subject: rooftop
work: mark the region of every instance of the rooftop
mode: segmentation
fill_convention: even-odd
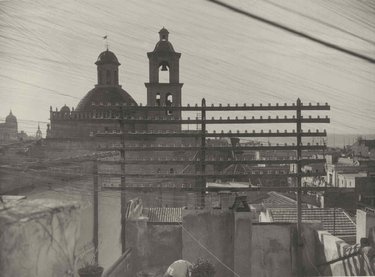
[[[154,208],[144,208],[142,214],[145,216],[149,218],[148,223],[153,224],[181,224],[182,222],[182,208],[156,207]]]
[[[345,211],[341,209],[329,208],[317,208],[313,209],[302,209],[302,222],[316,221],[320,221],[323,225],[323,229],[336,236],[340,237],[340,238],[356,236],[356,225]],[[268,210],[273,222],[288,222],[292,223],[297,222],[297,208],[272,208]]]

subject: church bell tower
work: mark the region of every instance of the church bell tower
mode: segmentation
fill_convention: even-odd
[[[163,27],[159,32],[159,39],[153,51],[147,53],[149,60],[149,82],[145,84],[147,91],[147,106],[157,106],[168,107],[181,106],[181,91],[183,84],[179,82],[179,60],[181,56],[181,53],[177,53],[168,39],[169,34],[168,30]],[[162,111],[152,111],[148,115],[168,117],[181,118],[181,111],[170,110],[166,109]],[[181,130],[180,126],[173,125],[173,128],[169,128],[167,129]]]

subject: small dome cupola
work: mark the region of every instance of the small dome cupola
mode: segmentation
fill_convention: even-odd
[[[107,49],[107,50],[103,52],[99,55],[97,61],[94,63],[97,65],[111,64],[115,64],[115,65],[119,66],[120,64],[115,54]]]
[[[175,53],[175,51],[171,42],[168,41],[169,34],[168,30],[163,27],[159,32],[159,40],[156,44],[155,48],[153,52],[164,53]]]
[[[168,37],[169,33],[168,30],[163,27],[159,32],[160,40],[161,41],[168,41]]]
[[[66,105],[65,105],[60,109],[60,113],[64,115],[70,115],[70,108]]]
[[[107,49],[107,50],[103,52],[99,55],[97,60],[95,63],[97,66],[98,80],[97,84],[103,86],[118,86],[119,84],[118,71],[118,67],[120,64],[115,54]]]

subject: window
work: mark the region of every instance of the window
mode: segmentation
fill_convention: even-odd
[[[157,93],[156,96],[155,102],[156,106],[161,106],[161,100],[160,93]]]
[[[166,96],[166,105],[167,107],[171,107],[173,102],[173,98],[172,94],[168,93]],[[172,110],[167,110],[166,113],[168,115],[172,115]]]
[[[106,84],[111,84],[111,74],[110,70],[107,70],[106,73]]]
[[[102,71],[100,70],[98,70],[98,84],[102,84]]]
[[[174,174],[174,169],[172,168],[170,168],[169,171],[170,174]]]
[[[114,71],[114,83],[117,84],[118,84],[118,75],[117,71],[118,70]]]

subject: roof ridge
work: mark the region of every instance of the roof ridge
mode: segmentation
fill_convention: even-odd
[[[279,196],[280,196],[285,199],[294,203],[297,203],[297,201],[285,195],[279,193],[275,191],[272,191],[269,193],[273,193]]]

